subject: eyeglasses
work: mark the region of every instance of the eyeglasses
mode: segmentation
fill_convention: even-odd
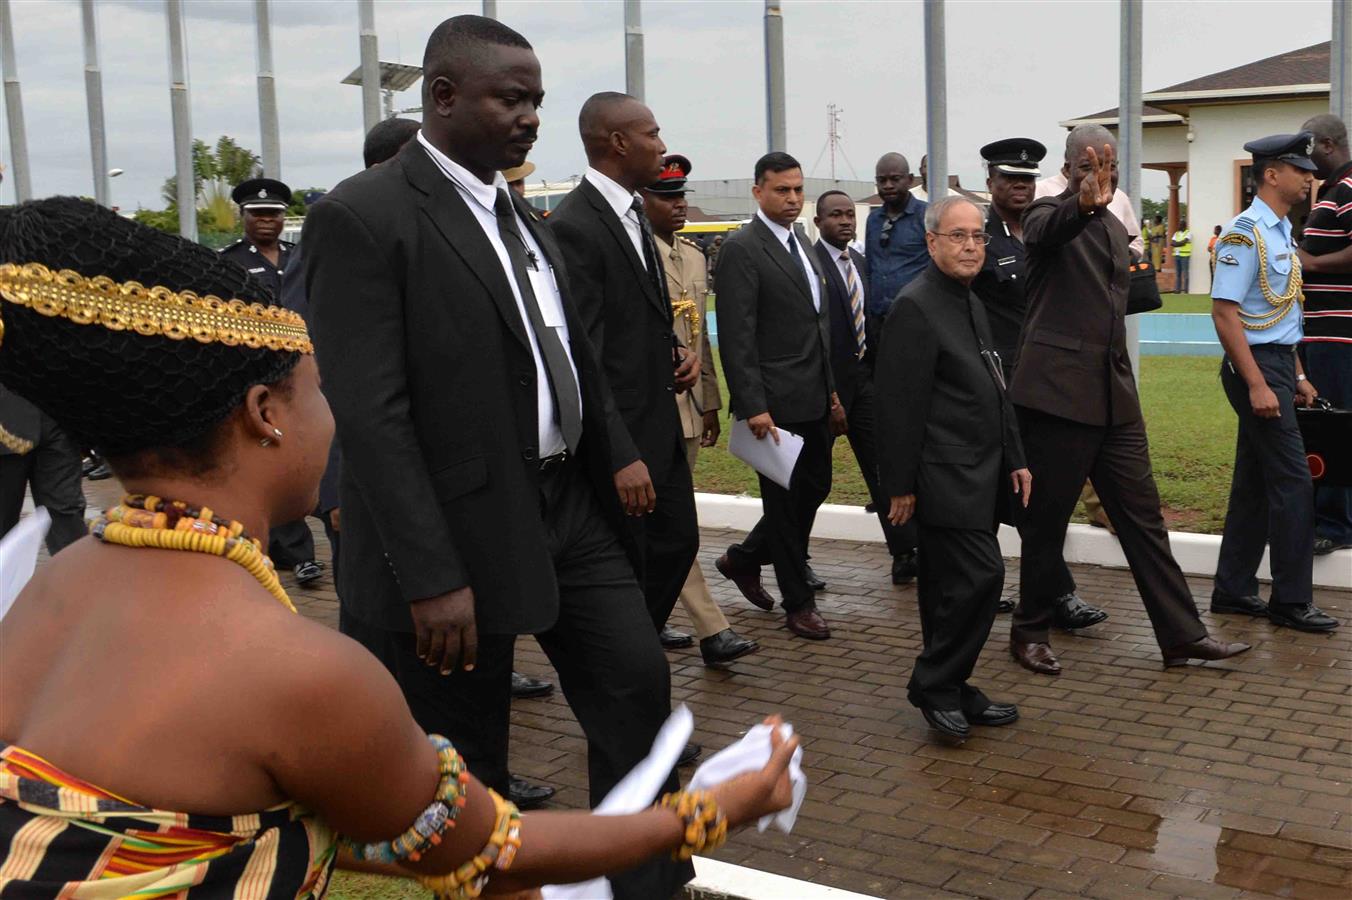
[[[983,231],[969,232],[955,230],[951,232],[941,232],[931,231],[932,234],[946,238],[954,245],[963,245],[969,240],[981,246],[989,244],[991,240],[991,235]]]
[[[880,246],[887,247],[890,242],[890,234],[896,223],[896,219],[889,218],[885,220],[880,232]]]

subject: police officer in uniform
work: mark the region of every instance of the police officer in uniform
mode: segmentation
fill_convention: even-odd
[[[291,189],[278,180],[257,178],[243,182],[233,189],[232,198],[240,207],[244,237],[221,250],[221,256],[243,267],[267,286],[277,304],[281,304],[283,276],[291,261],[294,245],[281,239],[285,212],[291,200]],[[316,561],[313,537],[306,522],[303,520],[274,527],[269,534],[269,554],[276,565],[291,567],[298,581],[304,585],[322,576],[322,566]]]
[[[1221,368],[1222,386],[1239,419],[1234,473],[1211,603],[1211,612],[1246,614],[1304,631],[1327,632],[1339,624],[1311,603],[1314,531],[1313,489],[1294,406],[1310,406],[1318,392],[1305,376],[1296,348],[1303,336],[1302,271],[1287,213],[1308,197],[1316,165],[1309,158],[1315,144],[1311,132],[1265,137],[1243,145],[1253,156],[1252,175],[1257,193],[1252,205],[1226,225],[1217,244],[1217,267],[1212,289],[1213,319],[1225,353]],[[1270,552],[1272,589],[1266,606],[1258,596],[1257,570],[1266,546]]]
[[[676,396],[689,467],[693,472],[699,448],[715,446],[720,433],[719,411],[722,402],[705,320],[708,291],[705,257],[697,244],[676,234],[687,223],[687,180],[692,163],[680,154],[666,155],[664,168],[658,180],[643,190],[644,211],[650,223],[669,292],[673,318],[673,328],[683,345],[700,353],[701,373],[697,386]],[[695,624],[704,663],[711,667],[721,667],[758,649],[757,643],[737,635],[711,596],[699,564],[695,559],[678,598]],[[691,644],[690,637],[664,627],[661,642],[670,649]]]

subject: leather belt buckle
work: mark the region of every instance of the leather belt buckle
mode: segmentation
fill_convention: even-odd
[[[563,451],[546,457],[542,457],[539,461],[539,472],[542,474],[553,474],[562,468],[569,458],[568,451]]]

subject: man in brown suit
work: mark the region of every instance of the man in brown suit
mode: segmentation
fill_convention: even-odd
[[[1219,660],[1247,650],[1249,645],[1216,641],[1208,636],[1180,568],[1172,556],[1150,463],[1146,433],[1124,337],[1130,261],[1127,230],[1109,208],[1116,185],[1115,139],[1102,126],[1081,126],[1071,131],[1066,144],[1067,188],[1058,196],[1037,199],[1023,215],[1023,233],[1028,252],[1028,312],[1009,396],[1018,412],[1029,468],[1037,485],[1019,531],[1022,537],[1020,600],[1011,630],[1011,653],[1020,664],[1036,673],[1059,674],[1060,667],[1047,640],[1055,592],[1047,587],[1066,572],[1060,558],[1068,522],[1086,476],[1091,480],[1114,524],[1167,666],[1184,664],[1188,659]]]

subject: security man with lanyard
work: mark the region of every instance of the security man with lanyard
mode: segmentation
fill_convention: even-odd
[[[1287,213],[1309,195],[1315,164],[1309,159],[1314,143],[1311,132],[1269,136],[1243,145],[1253,156],[1252,175],[1257,193],[1252,205],[1227,225],[1218,241],[1212,315],[1225,355],[1221,368],[1222,386],[1239,420],[1233,477],[1211,604],[1211,612],[1251,615],[1303,631],[1324,632],[1336,629],[1338,622],[1312,604],[1314,522],[1313,489],[1294,406],[1309,406],[1318,394],[1304,374],[1296,349],[1303,336],[1302,272]],[[1272,587],[1269,605],[1258,597],[1257,570],[1266,546],[1270,549]]]
[[[266,178],[257,178],[240,183],[232,192],[232,199],[239,206],[243,223],[244,237],[221,250],[222,256],[244,267],[270,289],[275,300],[280,302],[282,277],[288,265],[294,245],[280,239],[283,229],[285,211],[291,201],[291,190],[280,181]]]

